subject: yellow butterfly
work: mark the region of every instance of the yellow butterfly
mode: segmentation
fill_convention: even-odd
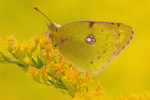
[[[48,26],[50,31],[50,35],[52,39],[52,44],[55,50],[63,57],[73,65],[79,70],[86,73],[87,72],[93,74],[91,75],[95,75],[97,74],[105,68],[110,62],[113,59],[119,54],[120,54],[125,47],[130,43],[132,39],[134,34],[134,30],[129,26],[121,23],[107,22],[92,21],[86,20],[77,21],[65,24],[61,26],[51,22],[51,20],[35,7],[34,8],[47,18],[50,22],[49,26]]]

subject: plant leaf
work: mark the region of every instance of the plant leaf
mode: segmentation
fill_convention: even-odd
[[[29,53],[28,51],[27,53],[28,57],[32,60],[33,64],[35,64],[36,68],[38,68],[38,65],[34,59]]]
[[[7,57],[1,52],[1,54],[4,60],[10,63],[14,63],[21,67],[25,67],[25,66],[22,62],[17,60],[11,59]]]
[[[39,68],[43,67],[43,63],[39,56],[37,55],[38,66]]]

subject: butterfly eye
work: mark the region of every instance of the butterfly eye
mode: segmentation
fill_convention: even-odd
[[[95,43],[96,39],[95,41],[95,36],[93,35],[88,36],[85,40],[88,44],[92,44]]]

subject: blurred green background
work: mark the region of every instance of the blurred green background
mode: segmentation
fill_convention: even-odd
[[[129,25],[133,27],[135,31],[135,35],[132,41],[128,47],[116,58],[98,75],[94,77],[94,81],[99,81],[102,85],[105,91],[105,94],[113,99],[119,99],[120,93],[127,95],[133,92],[135,93],[143,91],[150,91],[150,29],[150,0],[89,0],[0,0],[0,36],[3,40],[8,35],[13,35],[19,40],[27,40],[36,35],[43,35],[44,32],[46,32],[46,24],[50,22],[33,9],[33,6],[37,6],[41,10],[54,22],[58,24],[62,25],[69,22],[80,20],[90,20],[110,22],[121,22]],[[18,67],[16,65],[0,64],[0,100],[72,100],[68,95],[65,95],[58,90],[53,87],[49,87],[40,84],[34,81],[31,76],[27,76],[27,73],[23,71]],[[1,44],[0,49],[6,46]]]

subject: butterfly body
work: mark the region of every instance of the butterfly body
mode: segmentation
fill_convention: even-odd
[[[81,20],[83,21],[78,21],[70,23],[60,26],[56,24],[52,23],[48,26],[51,32],[52,41],[54,49],[62,56],[67,60],[79,70],[83,72],[87,72],[93,74],[91,75],[96,75],[108,65],[112,59],[116,57],[129,43],[133,37],[133,30],[130,26],[119,23],[115,23],[101,22],[95,21]]]

